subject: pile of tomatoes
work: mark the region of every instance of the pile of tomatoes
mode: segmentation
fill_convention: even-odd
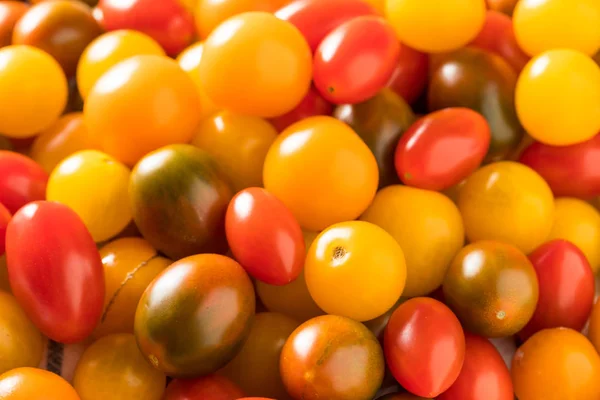
[[[0,400],[515,400],[600,400],[600,304],[594,305],[600,256],[600,1],[594,0],[0,0]]]

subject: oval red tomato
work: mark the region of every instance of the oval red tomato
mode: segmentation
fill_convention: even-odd
[[[26,204],[33,201],[45,199],[47,182],[49,177],[42,167],[29,158],[20,154],[9,151],[0,151],[0,201],[13,215],[20,208]]]
[[[28,204],[14,215],[7,228],[6,243],[7,262],[10,285],[15,296],[29,317],[42,333],[55,341],[63,343],[75,343],[87,338],[93,331],[100,319],[103,308],[105,290],[104,273],[100,255],[90,233],[76,213],[66,206],[59,203],[40,201]]]
[[[395,164],[398,177],[407,185],[429,190],[440,191],[447,189],[461,182],[477,169],[484,159],[489,149],[491,134],[489,126],[486,120],[481,114],[466,108],[448,108],[443,110],[429,114],[413,124],[401,138],[398,144],[395,155]]]
[[[461,370],[465,355],[465,336],[459,321],[449,308],[442,303],[434,299],[421,297],[411,299],[400,305],[392,315],[384,333],[384,347],[386,362],[396,380],[407,390],[419,396],[432,398],[447,390],[456,380]]]
[[[288,21],[297,27],[306,39],[312,51],[314,52],[326,36],[333,30],[342,24],[354,18],[365,15],[378,15],[378,13],[373,7],[363,0],[297,0],[282,8],[274,14],[279,18]]]
[[[310,90],[299,104],[291,111],[281,116],[270,120],[271,124],[280,132],[281,132],[291,125],[306,118],[316,116],[330,116],[333,112],[333,105],[323,98],[317,89],[311,84]]]
[[[372,97],[388,83],[397,65],[400,52],[400,45],[394,30],[382,17],[364,16],[355,18],[341,25],[326,36],[317,49],[313,60],[313,76],[315,85],[325,99],[336,104],[355,104],[366,100]]]
[[[467,333],[465,337],[466,346],[464,363],[458,378],[448,390],[437,397],[437,400],[514,400],[513,389],[510,373],[500,354],[488,340],[482,337]]]
[[[580,331],[584,326],[591,312],[593,306],[595,290],[595,280],[591,267],[584,253],[576,246],[570,242],[563,240],[553,240],[542,245],[528,256],[534,267],[539,283],[539,299],[532,318],[519,335],[523,341],[542,329],[565,327]]]
[[[427,84],[429,64],[429,55],[421,52],[401,43],[400,52],[397,65],[388,84],[391,89],[404,99],[407,103],[412,104],[419,98],[424,91]]]
[[[4,255],[5,249],[5,244],[6,230],[9,222],[12,216],[10,212],[0,202],[0,256]]]
[[[228,243],[235,258],[251,276],[263,282],[273,285],[285,285],[296,279],[304,266],[305,252],[305,245],[301,228],[291,211],[276,197],[262,188],[249,188],[241,191],[232,199],[227,210],[225,226]]]
[[[558,147],[536,142],[525,149],[520,158],[520,162],[530,167],[540,174],[549,185],[556,196],[564,196],[588,199],[600,195],[600,155],[600,134],[587,141],[574,145]]]

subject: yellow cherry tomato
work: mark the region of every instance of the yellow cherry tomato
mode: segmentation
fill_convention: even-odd
[[[215,113],[219,110],[205,93],[200,76],[200,72],[199,68],[202,57],[204,45],[201,41],[190,46],[181,53],[177,58],[177,62],[182,69],[187,72],[194,82],[199,96],[201,107],[201,114],[200,118],[202,119]]]
[[[320,231],[333,224],[358,218],[370,204],[377,190],[379,175],[376,159],[367,146],[349,126],[331,117],[310,117],[291,126],[279,135],[269,150],[265,161],[263,175],[265,188],[282,200],[293,213],[302,227],[307,230]]]
[[[94,333],[95,338],[116,333],[133,333],[134,320],[136,309],[143,292],[156,276],[170,265],[172,261],[166,258],[159,256],[157,251],[146,240],[139,238],[123,238],[112,241],[101,248],[100,252],[105,274],[105,298],[103,315],[99,324]]]
[[[519,400],[562,400],[571,399],[575,400],[600,399],[600,357],[590,342],[580,333],[570,329],[562,328],[541,330],[525,342],[517,351],[513,359],[511,372],[515,393]]]
[[[301,323],[313,318],[324,314],[309,293],[303,269],[297,279],[290,283],[282,286],[270,285],[260,281],[256,281],[256,290],[259,297],[265,307],[270,311],[281,313],[286,315]],[[318,235],[316,232],[303,231],[306,251],[308,251],[311,245]]]
[[[553,228],[549,236],[548,240],[559,239],[563,239],[571,242],[580,248],[580,249],[586,256],[594,272],[597,273],[600,268],[600,213],[591,205],[585,201],[573,198],[560,198],[555,200],[555,212]]]
[[[513,15],[514,31],[518,45],[527,53],[533,56],[552,49],[572,49],[580,51],[588,55],[594,55],[600,47],[600,2],[596,0],[520,0],[516,5]]]
[[[258,116],[267,118],[283,115],[296,107],[302,100],[310,88],[312,76],[312,56],[310,48],[299,30],[290,23],[265,12],[248,12],[230,18],[213,31],[205,41],[200,68],[200,75],[206,95],[218,106],[242,114]]]
[[[380,227],[364,221],[352,221],[336,224],[323,231],[315,240],[308,251],[305,267],[306,282],[311,295],[320,308],[330,314],[348,317],[360,321],[371,320],[385,313],[398,301],[404,289],[406,278],[406,264],[402,249],[393,237]]]
[[[81,400],[74,388],[63,378],[51,372],[36,368],[24,367],[10,370],[0,376],[0,400]]]
[[[463,47],[475,38],[481,30],[485,22],[486,10],[485,0],[387,0],[386,7],[387,19],[395,29],[400,40],[411,47],[424,52],[438,53],[451,51]]]
[[[64,160],[54,169],[48,181],[47,192],[47,200],[60,202],[70,207],[80,216],[96,242],[101,242],[107,240],[121,232],[129,223],[132,219],[128,193],[130,171],[127,167],[108,155],[95,150],[86,150],[76,153]]]
[[[60,116],[67,103],[68,93],[67,80],[61,67],[50,55],[43,51],[33,47],[22,45],[17,45],[0,48],[0,131],[3,135],[13,138],[25,138],[34,136],[52,125]]]
[[[268,122],[261,118],[236,114],[228,111],[224,111],[202,121],[194,138],[191,143],[212,155],[231,182],[235,192],[250,187],[263,187],[262,175],[264,162],[268,151],[278,134],[277,130]]]
[[[86,349],[78,363],[74,376],[73,385],[82,400],[161,400],[166,384],[166,378],[164,374],[153,367],[140,352],[133,334],[117,334],[101,338]]]
[[[105,152],[128,165],[132,166],[147,153],[170,144],[190,142],[200,119],[200,102],[193,82],[186,72],[181,69],[175,61],[161,56],[141,55],[132,57],[114,66],[98,80],[87,97],[84,108],[85,122],[91,135],[96,138]]]
[[[441,285],[447,270],[454,257],[462,247],[464,243],[464,230],[460,212],[454,203],[448,198],[440,193],[398,185],[394,185],[383,189],[376,195],[371,205],[362,216],[361,220],[368,221],[381,227],[394,237],[403,250],[406,261],[407,275],[403,296],[408,297],[422,296],[432,292]]]
[[[517,112],[521,122],[530,135],[537,140],[550,145],[561,146],[576,144],[590,139],[600,131],[600,67],[589,57],[582,53],[572,50],[553,50],[541,54],[530,61],[521,73],[517,82],[515,98]]]
[[[4,291],[0,291],[0,355],[0,374],[15,368],[26,367],[34,367],[38,366],[41,360],[44,348],[44,339],[42,335],[39,331],[29,319],[14,297]]]
[[[98,79],[112,67],[120,62],[137,55],[150,55],[165,56],[165,52],[159,44],[149,36],[141,32],[130,30],[118,30],[103,34],[90,43],[81,56],[77,69],[77,82],[79,91],[83,99],[85,99]]]
[[[463,218],[467,238],[472,242],[480,240],[497,240],[512,244],[520,249],[526,255],[546,241],[551,231],[554,217],[554,200],[552,192],[546,182],[531,168],[515,162],[506,161],[493,163],[483,167],[470,176],[460,192],[458,206]]]

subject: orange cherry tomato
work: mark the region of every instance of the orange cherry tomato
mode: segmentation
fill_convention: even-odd
[[[17,368],[0,375],[0,400],[81,400],[74,388],[69,383],[59,376],[53,373],[43,370],[35,368],[23,367],[25,368]]]

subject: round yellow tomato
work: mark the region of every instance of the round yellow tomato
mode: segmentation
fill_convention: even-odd
[[[529,62],[521,73],[516,86],[515,102],[519,119],[529,134],[538,141],[551,145],[562,146],[576,144],[590,139],[600,131],[600,71],[600,67],[589,57],[577,51],[564,49],[550,51],[540,54]]]
[[[61,67],[51,56],[43,51],[33,47],[22,45],[17,45],[0,48],[0,131],[3,135],[13,138],[25,138],[33,136],[50,127],[59,117],[67,104],[68,92],[67,80]]]
[[[36,368],[24,367],[10,370],[0,376],[0,400],[81,400],[74,388],[65,380],[59,376],[51,372]]]
[[[94,150],[83,150],[72,155],[60,163],[53,171],[48,181],[46,200],[60,202],[70,207],[80,216],[96,242],[101,242],[107,240],[121,232],[129,223],[132,219],[128,193],[130,171],[126,166],[104,153]]]
[[[571,242],[580,248],[580,249],[586,256],[594,272],[598,272],[600,268],[600,213],[590,204],[582,200],[571,198],[560,198],[555,200],[555,214],[553,227],[548,240],[559,239],[563,239]]]
[[[457,252],[461,249],[464,243],[464,231],[461,215],[456,206],[450,199],[440,193],[398,185],[394,185],[383,189],[378,193],[370,206],[362,216],[361,220],[368,221],[381,227],[394,237],[403,250],[406,261],[407,277],[403,296],[408,297],[422,296],[432,292],[441,285],[447,270]]]
[[[387,19],[395,29],[400,40],[411,47],[424,52],[436,53],[452,51],[464,46],[474,39],[480,32],[485,22],[486,8],[485,0],[387,0],[386,7]]]
[[[574,49],[593,56],[600,47],[600,2],[596,0],[521,0],[517,4],[513,14],[514,33],[519,46],[527,53],[533,56],[548,50],[557,49]]]
[[[156,276],[173,262],[169,259],[159,256],[157,251],[146,240],[139,238],[123,238],[112,241],[101,248],[100,253],[105,273],[105,300],[102,318],[94,334],[95,338],[115,333],[133,333],[134,320],[136,309],[143,292]]]
[[[84,108],[85,122],[91,135],[96,138],[105,152],[122,162],[131,166],[149,152],[170,144],[190,142],[200,119],[200,101],[192,79],[179,66],[175,61],[161,56],[141,55],[132,57],[114,66],[99,79],[90,92],[86,100]]]
[[[39,331],[29,319],[14,297],[4,291],[0,291],[0,352],[2,355],[0,358],[0,374],[15,368],[26,367],[35,367],[39,365],[43,353],[44,339],[42,335]]]
[[[495,240],[512,244],[520,249],[526,255],[547,240],[552,228],[554,215],[554,200],[552,192],[546,182],[531,168],[515,162],[505,161],[490,164],[480,169],[470,176],[460,192],[458,205],[463,218],[467,238],[472,242],[480,240]]]
[[[378,169],[376,159],[367,146],[349,126],[331,117],[320,116],[305,119],[291,126],[279,135],[269,150],[265,161],[263,175],[265,188],[282,200],[293,213],[302,227],[312,231],[320,231],[335,223],[357,219],[364,211],[374,198],[378,185]]]
[[[73,383],[74,387],[82,400],[161,400],[166,384],[166,376],[153,367],[147,361],[138,348],[134,334],[118,334],[104,337],[98,340],[85,350],[76,368]]]
[[[201,123],[193,140],[192,144],[206,151],[214,157],[222,171],[227,175],[232,184],[235,192],[250,187],[263,187],[262,175],[264,162],[268,151],[278,134],[277,130],[268,122],[261,118],[236,114],[228,111],[223,111],[205,120]]]
[[[515,393],[519,400],[533,400],[596,399],[600,398],[600,357],[591,343],[580,333],[570,329],[562,328],[554,328],[540,331],[527,340],[517,351],[513,359],[511,372]]]
[[[327,313],[351,318],[358,321],[365,321],[373,319],[385,313],[399,300],[404,288],[407,274],[405,259],[402,249],[393,237],[380,227],[364,221],[353,221],[336,224],[323,231],[315,240],[308,251],[305,266],[305,273],[308,289],[315,302]]]
[[[138,55],[150,55],[165,56],[165,52],[159,44],[149,36],[143,33],[132,30],[118,30],[103,34],[90,43],[86,49],[82,54],[77,67],[77,82],[79,91],[83,99],[85,99],[98,79],[112,67],[128,58]]]
[[[282,286],[270,285],[260,281],[256,281],[256,290],[259,297],[265,307],[270,311],[281,313],[286,315],[301,323],[317,316],[325,314],[317,305],[311,296],[307,286],[304,272],[304,268],[297,279],[290,283]],[[303,233],[306,251],[308,251],[311,245],[318,235],[318,233],[305,231]]]
[[[301,101],[309,90],[312,77],[312,54],[307,42],[297,28],[267,12],[248,12],[230,18],[213,31],[205,41],[200,68],[200,75],[206,95],[218,106],[242,114],[264,117],[274,117],[282,115],[294,109]]]

